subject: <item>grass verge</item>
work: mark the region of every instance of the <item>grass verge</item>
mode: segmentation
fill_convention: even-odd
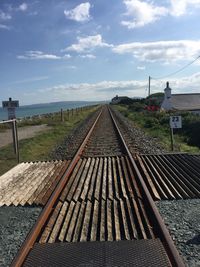
[[[133,122],[135,126],[143,129],[146,134],[156,139],[166,151],[171,151],[171,143],[169,123],[169,118],[170,114],[165,114],[157,112],[139,111],[133,111],[126,105],[115,105],[115,108],[119,111],[126,117]],[[197,146],[191,145],[187,143],[188,137],[186,132],[185,134],[184,129],[174,129],[174,151],[177,152],[200,153],[200,148]],[[186,115],[184,113],[183,115],[187,120]],[[183,122],[183,128],[184,126],[184,120]]]
[[[73,112],[73,116],[67,112],[64,111],[65,121],[61,123],[60,114],[56,113],[51,116],[47,118],[43,118],[30,120],[24,120],[18,123],[18,127],[21,127],[29,125],[39,125],[44,124],[48,125],[50,129],[44,132],[39,133],[34,137],[27,139],[19,140],[20,162],[29,161],[37,161],[48,160],[50,152],[52,151],[57,144],[61,143],[64,138],[69,135],[73,128],[75,127],[90,114],[96,110],[97,106],[91,107],[83,108]],[[13,150],[13,145],[11,144],[0,149],[0,175],[1,175],[17,164],[15,156]]]

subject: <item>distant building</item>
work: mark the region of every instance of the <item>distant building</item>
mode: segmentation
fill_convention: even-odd
[[[126,96],[120,96],[116,95],[113,99],[112,97],[111,104],[116,104],[120,103],[120,102],[125,100],[129,100],[130,98]]]
[[[171,89],[169,86],[169,82],[167,82],[167,86],[164,90],[165,94],[164,100],[161,105],[161,110],[163,110],[170,111],[168,110],[188,111],[194,113],[200,114],[200,93],[184,94],[171,94]]]

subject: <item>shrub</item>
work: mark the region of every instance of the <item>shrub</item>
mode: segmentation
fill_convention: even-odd
[[[150,117],[146,119],[145,122],[144,127],[147,128],[153,128],[158,127],[159,123],[159,122],[156,118]]]
[[[146,106],[142,103],[140,102],[136,102],[133,104],[129,105],[128,109],[131,111],[137,111],[135,112],[142,111],[143,111],[145,107]]]

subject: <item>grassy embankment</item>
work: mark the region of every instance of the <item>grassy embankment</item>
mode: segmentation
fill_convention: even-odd
[[[129,119],[134,122],[136,126],[141,128],[150,136],[156,139],[162,146],[166,151],[171,151],[171,144],[169,124],[169,119],[170,115],[182,115],[182,129],[174,129],[174,138],[175,140],[174,151],[179,152],[200,153],[200,116],[196,115],[192,115],[191,113],[180,113],[175,114],[175,113],[170,114],[157,112],[150,112],[141,110],[139,106],[134,104],[130,105],[118,105],[114,107],[118,110]]]
[[[85,119],[88,115],[96,110],[97,106],[93,107],[81,108],[74,111],[72,116],[72,112],[64,112],[64,122],[61,122],[61,118],[60,113],[55,113],[51,116],[47,118],[43,118],[30,120],[24,120],[18,123],[18,127],[46,124],[50,128],[47,131],[39,133],[35,137],[19,141],[20,162],[27,161],[33,161],[48,160],[51,152],[57,144],[61,143],[63,139],[67,136],[78,123]],[[0,148],[0,175],[1,175],[11,168],[17,164],[15,156],[13,150],[13,146],[11,143],[10,145]],[[1,126],[1,131],[5,130],[5,126]]]

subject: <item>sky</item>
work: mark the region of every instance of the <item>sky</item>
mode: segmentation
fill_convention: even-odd
[[[0,0],[0,101],[5,100],[11,97],[20,101],[20,105],[61,101],[81,101],[85,100],[92,101],[109,100],[116,95],[135,97],[146,97],[148,93],[148,77],[151,76],[151,93],[162,92],[168,80],[173,93],[200,93],[200,59],[174,75],[169,75],[179,70],[200,56],[200,0],[89,0],[31,0],[27,1],[9,0]]]

